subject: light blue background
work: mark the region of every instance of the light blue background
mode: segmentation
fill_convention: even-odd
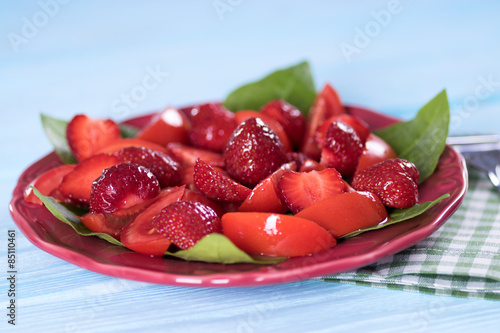
[[[1,253],[5,263],[7,230],[14,227],[7,205],[19,174],[30,164],[52,149],[40,126],[39,114],[43,112],[55,117],[68,119],[77,113],[120,120],[171,105],[178,106],[206,100],[221,100],[236,86],[305,59],[310,62],[318,89],[328,81],[339,91],[344,103],[365,106],[406,119],[442,89],[447,89],[453,114],[450,130],[453,134],[498,131],[500,102],[499,25],[500,3],[493,1],[259,1],[237,0],[203,1],[41,1],[3,1],[0,5],[0,81],[2,162],[0,172],[2,210],[0,227]],[[87,271],[49,255],[33,246],[18,231],[18,331],[70,332],[139,331],[212,332],[384,332],[471,331],[498,331],[499,302],[453,298],[313,281],[255,288],[196,289],[161,286],[112,278]],[[123,108],[122,95],[137,93],[151,69],[167,73],[148,94],[135,99],[133,107]],[[0,308],[5,309],[7,284],[2,277]],[[359,50],[349,58],[341,51],[348,44]],[[216,3],[225,4],[226,11],[217,10]],[[2,330],[9,327],[3,314]]]

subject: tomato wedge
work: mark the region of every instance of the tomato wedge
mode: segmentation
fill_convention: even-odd
[[[222,216],[223,233],[227,237],[238,247],[245,252],[252,254],[258,254],[271,256],[288,257],[302,256],[319,252],[330,248],[336,245],[336,241],[326,230],[315,223],[306,219],[295,216],[271,213],[251,212],[237,212],[233,213],[227,213]]]
[[[72,171],[75,168],[76,164],[69,164],[65,165],[62,165],[49,170],[41,175],[31,182],[24,192],[24,198],[27,202],[34,203],[40,205],[44,205],[41,201],[33,192],[31,186],[35,187],[38,190],[45,196],[53,196],[56,200],[61,201],[65,200],[65,197],[58,189],[61,182],[65,175]]]

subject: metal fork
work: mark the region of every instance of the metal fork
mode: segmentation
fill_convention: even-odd
[[[464,157],[467,163],[472,166],[485,172],[496,189],[500,191],[500,135],[494,134],[489,135],[452,136],[447,139],[447,143],[454,146]]]

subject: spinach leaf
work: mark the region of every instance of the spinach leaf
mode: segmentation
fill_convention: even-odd
[[[224,235],[214,233],[206,236],[196,243],[191,249],[174,252],[167,252],[167,255],[169,255],[181,258],[187,261],[197,261],[226,264],[241,263],[271,264],[280,262],[288,258],[256,257],[252,257],[238,248]]]
[[[451,196],[449,194],[445,194],[432,201],[425,202],[406,209],[395,209],[391,211],[389,215],[389,219],[385,222],[372,227],[362,229],[354,231],[341,237],[341,239],[345,239],[353,237],[368,231],[380,229],[384,227],[405,221],[420,215],[442,201],[442,200]]]
[[[282,99],[295,106],[306,115],[316,96],[316,91],[314,82],[308,62],[302,62],[294,66],[276,71],[258,81],[246,84],[235,90],[228,95],[224,104],[228,109],[233,111],[244,110],[259,110],[263,105],[272,100],[277,99]]]
[[[76,164],[77,162],[69,146],[66,136],[66,130],[68,122],[51,117],[41,113],[41,118],[42,126],[48,138],[51,142],[57,155],[58,155],[62,162],[66,164]]]
[[[420,175],[419,182],[420,184],[433,173],[438,162],[440,156],[445,147],[448,134],[450,118],[450,111],[446,91],[443,90],[429,102],[420,109],[414,119],[404,122],[395,124],[374,133],[390,144],[401,158],[405,159],[414,163],[419,171]]]
[[[98,233],[90,231],[80,220],[78,216],[67,207],[59,203],[52,197],[47,197],[43,195],[34,187],[32,187],[34,193],[42,202],[49,211],[58,219],[66,224],[70,226],[79,234],[83,236],[97,236],[115,245],[123,246],[123,244],[114,238],[104,233]]]

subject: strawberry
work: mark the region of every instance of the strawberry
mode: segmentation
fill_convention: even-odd
[[[354,176],[351,186],[358,191],[368,191],[378,196],[386,206],[397,208],[409,208],[416,204],[418,200],[418,180],[419,174],[417,169],[414,164],[405,160],[397,158],[384,161],[360,171]]]
[[[340,121],[335,121],[330,124],[326,133],[325,139],[321,153],[321,158],[320,163],[328,168],[335,168],[345,177],[351,176],[355,171],[358,163],[363,151],[363,143],[352,127]]]
[[[160,186],[158,181],[151,171],[143,166],[132,163],[121,163],[103,170],[101,175],[93,182],[90,197],[90,211],[96,213],[111,213],[140,204],[149,199],[156,197],[160,191]]]
[[[289,171],[283,175],[278,183],[278,194],[294,215],[303,209],[308,207],[316,202],[337,194],[343,193],[346,190],[341,175],[336,169],[328,168],[321,171],[299,172]]]
[[[66,129],[66,136],[71,150],[76,158],[79,162],[92,155],[103,146],[121,137],[120,129],[114,121],[110,119],[94,119],[82,114],[80,114],[73,117],[69,122]]]
[[[182,177],[182,172],[180,164],[170,156],[164,153],[143,147],[127,147],[122,149],[115,154],[118,158],[120,162],[126,162],[135,163],[144,166],[152,172],[158,180],[162,188],[179,185]]]
[[[99,177],[103,169],[111,167],[119,162],[116,156],[105,154],[97,154],[84,160],[74,167],[74,169],[64,176],[59,187],[60,192],[74,203],[79,204],[88,205],[89,203],[92,185],[93,181]]]
[[[175,245],[181,249],[186,250],[192,247],[201,239],[205,236],[212,233],[222,233],[222,225],[220,219],[212,208],[199,202],[193,201],[177,201],[162,209],[160,213],[151,220],[157,231],[171,241]]]
[[[42,194],[45,196],[51,196],[58,201],[66,201],[65,197],[61,192],[60,194],[59,186],[63,178],[77,166],[74,164],[67,164],[58,166],[45,172],[33,180],[26,188],[23,194],[26,201],[40,205],[43,205],[42,201],[35,195],[33,191],[31,186],[35,187]]]
[[[294,146],[297,147],[301,144],[306,127],[306,119],[302,113],[294,106],[280,99],[276,99],[266,104],[261,108],[261,112],[274,118],[281,124]]]
[[[343,114],[345,113],[345,109],[336,91],[331,85],[327,83],[316,97],[314,102],[308,113],[307,126],[301,146],[300,150],[313,159],[319,159],[321,152],[321,146],[318,146],[314,138],[317,128],[327,119],[333,116]]]
[[[301,152],[297,152],[293,151],[294,152],[287,152],[286,154],[288,162],[295,162],[298,170],[299,169],[300,169],[304,163],[308,160],[308,156],[305,154]]]
[[[198,158],[200,158],[206,162],[213,166],[220,167],[224,167],[224,162],[222,154],[215,152],[199,148],[195,148],[190,146],[178,143],[169,143],[166,147],[167,153],[178,161],[184,169],[187,169],[194,166]]]
[[[200,159],[198,159],[195,165],[193,178],[196,188],[207,197],[216,201],[229,202],[241,202],[251,193],[250,189],[238,183],[215,169],[207,163]]]
[[[286,154],[283,145],[275,133],[259,118],[251,117],[242,122],[233,133],[225,147],[223,154],[226,170],[231,177],[240,183],[249,187],[252,187],[268,176],[283,164],[287,162]]]
[[[170,142],[188,143],[188,132],[190,124],[185,114],[172,107],[167,107],[166,109],[152,117],[151,119],[134,138],[149,141],[164,146]]]
[[[220,104],[212,103],[208,103],[199,106],[196,112],[192,112],[191,123],[191,128],[188,135],[191,143],[194,147],[211,150],[217,152],[221,152],[230,136],[236,127],[237,126],[234,114],[225,108]]]
[[[364,145],[370,133],[370,131],[367,123],[361,119],[347,114],[344,114],[331,117],[326,120],[320,125],[316,131],[314,138],[316,142],[319,146],[323,145],[326,134],[330,124],[335,121],[341,121],[347,124],[352,127],[361,140]]]

